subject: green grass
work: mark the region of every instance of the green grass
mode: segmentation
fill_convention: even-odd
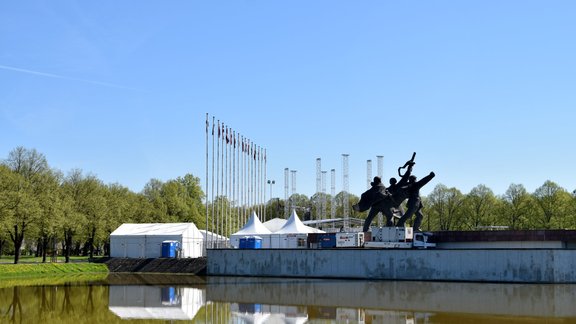
[[[42,257],[28,256],[21,256],[18,262],[22,264],[25,263],[42,263]],[[2,255],[0,258],[0,264],[13,264],[14,260],[14,256],[8,255]],[[70,262],[88,262],[89,258],[88,256],[70,256]],[[57,263],[61,263],[65,262],[65,257],[61,256],[57,256]],[[47,256],[46,262],[49,263],[51,262],[51,258]],[[94,259],[103,258],[101,257],[94,257]]]
[[[40,276],[60,274],[95,273],[109,273],[106,264],[81,262],[83,263],[31,263],[9,264],[0,264],[0,278],[29,276]]]
[[[37,276],[14,276],[0,277],[0,289],[18,286],[45,286],[62,285],[74,283],[93,282],[106,280],[108,273],[74,273],[72,274],[56,274]]]

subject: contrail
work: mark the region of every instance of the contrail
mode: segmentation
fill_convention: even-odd
[[[29,74],[47,77],[74,81],[78,81],[103,86],[117,88],[121,89],[138,90],[134,88],[128,87],[111,83],[97,81],[77,78],[60,75],[42,72],[25,69],[8,66],[0,65],[0,69]]]

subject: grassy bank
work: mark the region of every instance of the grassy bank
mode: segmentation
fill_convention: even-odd
[[[34,264],[30,263],[24,264],[0,264],[0,278],[10,277],[33,276],[38,276],[62,274],[87,273],[107,273],[108,269],[105,264],[95,263],[40,263]]]
[[[42,257],[36,257],[26,255],[28,256],[20,256],[19,263],[23,264],[24,263],[42,263]],[[10,256],[2,255],[0,258],[0,264],[13,264],[14,260],[14,256]],[[70,256],[70,262],[89,262],[89,257],[87,256]],[[62,264],[65,260],[64,256],[59,256],[55,261]],[[47,262],[51,262],[51,258],[47,258]],[[95,259],[102,258],[100,257],[96,257]]]

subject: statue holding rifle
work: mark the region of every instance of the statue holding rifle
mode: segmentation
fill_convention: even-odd
[[[357,205],[352,206],[354,210],[362,212],[371,209],[364,223],[363,231],[367,232],[374,217],[381,211],[387,218],[386,226],[394,226],[393,220],[396,214],[400,213],[400,218],[396,226],[402,227],[409,218],[416,214],[416,218],[413,226],[415,230],[419,230],[423,218],[421,198],[418,191],[431,180],[436,175],[432,172],[421,180],[416,182],[416,177],[412,175],[412,170],[415,163],[414,161],[416,153],[413,153],[412,158],[405,163],[404,166],[398,168],[398,173],[400,177],[400,182],[393,178],[390,179],[390,185],[387,189],[382,183],[380,177],[375,177],[373,182],[371,183],[372,187],[362,194],[360,200]],[[401,205],[408,198],[406,214],[401,212]],[[403,175],[401,172],[402,169],[406,169]]]

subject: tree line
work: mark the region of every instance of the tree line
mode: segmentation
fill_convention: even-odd
[[[14,263],[18,263],[21,251],[32,251],[44,261],[58,251],[68,263],[73,255],[83,255],[92,257],[96,254],[109,255],[109,234],[123,223],[145,223],[194,222],[199,229],[209,229],[226,236],[235,232],[243,226],[247,218],[246,207],[238,205],[224,196],[218,197],[212,202],[205,203],[206,196],[201,187],[199,178],[189,174],[167,181],[152,179],[148,181],[141,192],[136,193],[117,183],[105,184],[94,175],[75,168],[66,173],[50,167],[45,156],[34,149],[16,147],[0,164],[0,255],[7,254],[13,255]],[[439,183],[423,200],[425,218],[422,225],[425,230],[473,230],[499,226],[510,229],[576,229],[576,195],[549,180],[530,194],[522,184],[511,184],[503,195],[497,195],[485,185],[478,185],[467,194]],[[258,215],[265,220],[285,216],[285,205],[296,209],[302,219],[330,218],[333,203],[336,215],[343,215],[344,192],[340,192],[334,198],[329,194],[317,193],[310,197],[300,194],[293,194],[288,201],[277,198],[270,199],[262,206],[249,206],[265,215]],[[368,213],[354,212],[351,206],[359,201],[359,196],[348,193],[350,217],[364,219]],[[220,223],[226,226],[213,226]]]
[[[200,179],[190,174],[164,182],[152,178],[140,193],[135,193],[120,184],[105,184],[94,175],[85,173],[79,169],[73,169],[65,175],[60,171],[49,167],[46,157],[34,149],[18,147],[9,153],[8,157],[0,163],[0,255],[8,253],[14,255],[14,263],[18,263],[21,251],[32,250],[46,262],[47,257],[55,255],[56,249],[65,257],[65,261],[69,262],[71,256],[82,255],[93,257],[95,253],[108,254],[108,238],[110,233],[123,223],[144,223],[193,222],[199,226],[205,223],[203,202],[204,194],[200,188]]]

